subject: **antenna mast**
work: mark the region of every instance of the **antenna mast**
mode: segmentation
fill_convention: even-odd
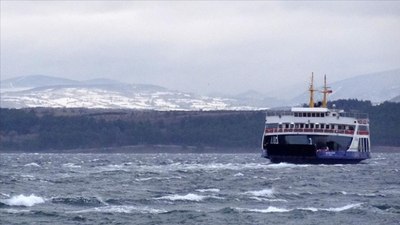
[[[317,91],[314,89],[313,82],[313,71],[312,74],[311,81],[309,89],[310,94],[309,107],[312,108],[314,107],[314,91]]]
[[[326,78],[326,74],[324,77],[324,87],[322,91],[321,91],[323,94],[323,98],[322,107],[327,108],[327,95],[333,92],[332,91],[332,90],[329,89],[329,87],[327,87]]]

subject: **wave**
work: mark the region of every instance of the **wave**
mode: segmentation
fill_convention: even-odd
[[[156,180],[165,180],[178,179],[182,179],[182,177],[178,176],[175,176],[171,177],[149,177],[137,178],[134,180],[139,182],[143,181]]]
[[[267,169],[269,164],[257,163],[248,163],[244,164],[238,163],[220,163],[200,164],[196,163],[192,164],[172,163],[173,164],[159,165],[144,165],[135,167],[135,171],[158,171],[156,172],[163,171],[175,171],[186,172],[190,171],[209,170],[215,171],[222,170],[226,170],[241,171],[251,169]]]
[[[220,189],[214,188],[210,188],[208,189],[197,189],[194,191],[203,192],[201,193],[208,192],[220,192]]]
[[[253,196],[255,197],[250,197],[250,199],[253,199],[258,201],[262,201],[275,202],[287,202],[287,200],[283,199],[278,199],[264,198]]]
[[[265,189],[257,191],[249,191],[245,192],[245,194],[249,194],[253,195],[257,197],[273,197],[274,193],[275,192],[273,188],[269,189]]]
[[[344,211],[347,210],[354,208],[356,208],[362,205],[362,203],[354,203],[356,204],[351,204],[343,206],[344,207],[328,208],[316,208],[312,207],[306,208],[297,208],[300,210],[310,211],[314,212],[321,211],[338,212]]]
[[[266,213],[279,213],[288,212],[292,211],[292,210],[284,208],[281,208],[270,206],[266,209],[257,209],[239,208],[234,208],[234,210],[236,210],[240,212],[249,212]]]
[[[56,197],[51,199],[52,203],[58,203],[72,205],[85,206],[89,206],[108,205],[108,204],[98,197]]]
[[[34,205],[44,203],[45,201],[45,199],[41,197],[31,194],[30,196],[26,196],[22,194],[16,196],[12,196],[11,198],[3,200],[0,200],[1,203],[11,206],[21,206],[30,207]]]
[[[123,205],[112,205],[114,206],[109,206],[97,207],[89,209],[82,210],[69,212],[70,213],[91,213],[95,212],[106,213],[139,213],[148,214],[146,213],[153,214],[157,214],[169,212],[167,211],[162,209],[158,209],[147,207],[142,207]]]
[[[26,164],[23,166],[27,167],[29,166],[36,167],[42,167],[38,164],[33,162],[31,163]]]
[[[186,195],[169,195],[156,198],[153,199],[162,200],[179,201],[194,201],[198,202],[202,201],[207,198],[209,198],[209,196],[204,196],[190,193]]]
[[[81,168],[81,166],[80,165],[76,165],[73,163],[66,163],[62,165],[63,167],[72,168]]]
[[[391,212],[396,213],[400,213],[400,205],[391,205],[387,204],[377,205],[376,206],[375,204],[371,206],[373,207],[383,211]]]
[[[281,162],[283,163],[273,164],[275,163],[267,164],[268,169],[269,168],[273,168],[277,169],[284,168],[292,168],[297,167],[295,168],[302,167],[308,167],[312,165],[306,164],[297,164],[285,163]]]
[[[96,173],[111,172],[121,171],[126,172],[130,172],[126,165],[122,164],[120,165],[110,164],[110,165],[95,167],[93,173]]]
[[[270,206],[266,209],[259,209],[239,208],[232,208],[240,212],[248,212],[267,213],[280,213],[291,212],[297,210],[308,211],[315,212],[322,211],[335,212],[339,212],[359,207],[359,206],[363,204],[360,203],[354,203],[356,204],[351,204],[343,206],[344,207],[330,208],[316,208],[312,207],[304,208],[295,208],[291,209],[274,207],[275,206]]]

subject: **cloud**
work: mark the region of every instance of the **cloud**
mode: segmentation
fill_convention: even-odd
[[[193,1],[183,2],[87,1],[33,2],[25,1],[21,2],[1,1],[1,47],[2,78],[35,73],[42,73],[73,78],[92,78],[101,76],[132,82],[157,84],[176,89],[182,89],[198,92],[223,92],[236,93],[250,89],[273,92],[278,89],[307,81],[311,71],[321,74],[331,74],[333,80],[339,80],[350,76],[397,67],[400,56],[400,46],[397,42],[400,38],[400,3],[394,2],[258,2],[197,2]]]

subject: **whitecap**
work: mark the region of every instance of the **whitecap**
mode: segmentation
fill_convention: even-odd
[[[272,188],[270,189],[265,189],[257,191],[249,191],[245,192],[245,194],[249,194],[259,197],[263,197],[261,196],[268,197],[272,197],[274,193],[274,189]]]
[[[135,181],[147,181],[153,179],[152,177],[148,177],[144,178],[136,178]]]
[[[1,193],[0,191],[0,195],[3,196],[8,197],[9,199],[10,195],[9,194]]]
[[[95,172],[107,172],[118,171],[122,171],[129,172],[129,168],[128,170],[125,165],[116,165],[113,164],[105,166],[97,167]]]
[[[300,210],[313,211],[311,212],[324,211],[335,212],[339,212],[347,210],[358,207],[362,205],[361,203],[354,203],[356,204],[351,204],[343,206],[344,207],[328,208],[317,208],[313,207],[303,208],[297,208]]]
[[[31,163],[23,165],[25,166],[29,166],[38,167],[42,167],[38,164],[33,162]]]
[[[67,163],[62,165],[63,167],[74,168],[81,168],[81,166],[80,165],[76,165],[73,163]]]
[[[234,208],[237,210],[243,212],[249,212],[266,213],[279,213],[288,212],[292,211],[292,210],[284,208],[280,208],[272,206],[270,206],[266,209],[256,209],[240,208]]]
[[[114,205],[112,206],[95,207],[95,208],[69,212],[72,213],[90,213],[94,212],[111,213],[148,213],[153,214],[166,213],[167,211],[165,210],[152,208],[146,207],[140,207],[124,205]]]
[[[41,197],[35,196],[37,195],[31,194],[30,196],[26,196],[21,194],[21,195],[11,197],[10,199],[6,199],[1,201],[1,202],[10,206],[25,206],[30,207],[36,204],[40,204],[45,202],[45,200]]]
[[[207,197],[195,194],[190,193],[186,195],[169,195],[160,197],[154,199],[162,200],[179,201],[194,201],[198,202],[203,200]]]
[[[214,188],[211,188],[207,189],[196,189],[196,191],[204,193],[205,192],[220,192],[220,189]]]
[[[233,176],[237,177],[242,176],[244,176],[244,174],[239,172],[239,173],[234,174]]]
[[[267,165],[269,169],[270,168],[278,168],[276,169],[285,168],[302,167],[308,167],[311,165],[305,164],[296,164],[284,163],[280,163],[276,164],[272,163]]]
[[[356,208],[362,205],[361,203],[354,203],[356,204],[352,204],[346,205],[342,207],[333,208],[321,209],[324,211],[338,212],[343,211],[354,208]]]
[[[253,199],[258,201],[262,201],[275,202],[287,202],[287,200],[283,199],[278,199],[264,198],[253,196],[255,197],[250,197],[250,199]]]

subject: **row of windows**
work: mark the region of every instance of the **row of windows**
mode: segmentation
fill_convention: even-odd
[[[269,123],[271,124],[266,124],[266,128],[275,128],[294,129],[298,128],[303,129],[326,129],[345,130],[355,130],[355,126],[351,125],[333,124],[316,124],[312,123],[308,124],[304,123],[285,123],[281,124],[275,123]]]
[[[329,116],[329,112],[322,113],[318,112],[295,112],[294,115],[296,117],[322,117]],[[337,116],[336,113],[333,113],[332,116]]]

